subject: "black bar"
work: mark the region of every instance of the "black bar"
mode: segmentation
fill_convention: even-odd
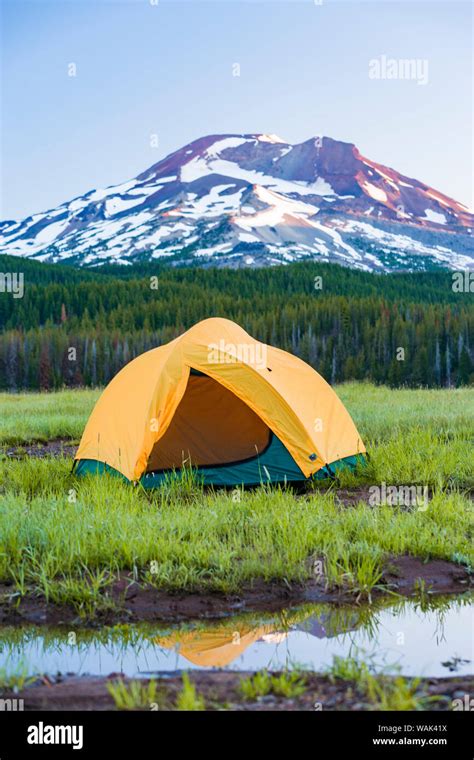
[[[345,750],[350,758],[361,754],[372,757],[449,758],[473,760],[473,717],[470,711],[394,712],[315,712],[209,712],[191,713],[162,711],[132,712],[0,712],[0,760],[14,760],[25,757],[95,757],[98,751],[106,749],[109,756],[115,753],[119,758],[150,752],[157,755],[184,750],[225,754],[227,750],[253,752],[260,748],[266,757],[273,749],[281,755],[292,746],[292,756],[300,750],[315,757],[325,748],[333,752],[336,758]],[[70,727],[69,739],[79,745],[80,733],[72,734],[72,727],[82,727],[82,747],[74,750],[72,744],[28,744],[28,737],[36,738],[39,725],[43,724],[43,739],[49,738],[50,726]]]

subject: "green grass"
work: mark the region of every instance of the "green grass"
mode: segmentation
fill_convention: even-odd
[[[265,670],[255,672],[255,675],[242,679],[239,685],[239,689],[245,700],[252,701],[271,694],[288,698],[295,698],[301,696],[306,690],[306,678],[296,670],[290,671],[285,671],[279,674],[272,674]]]
[[[193,496],[181,500],[178,489],[157,491],[150,496],[111,477],[75,479],[69,474],[70,464],[65,458],[49,461],[31,459],[24,461],[0,460],[0,580],[13,580],[19,597],[32,589],[50,601],[71,603],[86,616],[108,604],[106,590],[120,571],[131,571],[136,579],[169,591],[186,590],[236,591],[257,578],[290,583],[311,578],[315,559],[323,557],[328,584],[349,586],[358,597],[367,597],[381,582],[381,572],[387,556],[409,553],[422,558],[442,558],[473,563],[471,499],[456,491],[435,493],[426,512],[383,505],[374,509],[363,502],[349,509],[336,502],[335,494],[311,493],[296,499],[291,491],[264,487],[244,493],[241,503],[234,503],[231,492],[200,491]]]
[[[474,488],[474,467],[472,461],[472,451],[474,439],[474,388],[439,390],[390,389],[369,384],[346,383],[337,388],[338,394],[350,412],[370,454],[370,461],[366,470],[356,475],[342,473],[341,486],[352,486],[366,483],[415,484],[434,486],[458,485],[462,487]]]
[[[370,665],[366,662],[357,656],[352,656],[344,657],[334,654],[331,666],[327,671],[330,679],[334,682],[340,680],[353,682],[360,686],[365,685],[370,672]]]
[[[55,393],[22,393],[16,394],[0,393],[0,444],[12,444],[27,443],[33,441],[46,441],[59,438],[79,440],[82,434],[86,422],[101,391],[97,389],[82,389],[80,390],[65,390]]]
[[[119,710],[148,710],[155,709],[160,706],[163,698],[159,691],[156,680],[154,679],[144,683],[138,680],[132,680],[127,683],[122,679],[118,679],[107,683],[107,689],[114,701],[115,707]]]
[[[371,456],[367,469],[343,477],[327,494],[316,487],[297,499],[290,490],[264,487],[243,492],[241,502],[235,503],[230,492],[205,490],[188,475],[182,483],[171,482],[148,494],[109,476],[74,479],[69,457],[49,458],[0,459],[0,581],[14,580],[14,601],[32,591],[55,603],[72,603],[81,615],[88,617],[113,605],[107,593],[119,572],[130,571],[135,579],[168,591],[236,591],[258,579],[291,584],[311,577],[315,559],[323,559],[327,585],[350,588],[358,599],[368,599],[373,589],[383,585],[382,571],[389,555],[410,554],[424,559],[445,558],[471,568],[474,564],[472,502],[465,490],[473,485],[472,442],[474,427],[474,389],[450,390],[393,390],[353,382],[337,389],[364,437]],[[7,441],[66,436],[78,437],[99,391],[82,390],[45,394],[1,395],[0,439]],[[426,512],[413,507],[371,506],[362,501],[348,509],[337,502],[337,487],[382,484],[429,485],[433,494]]]
[[[436,701],[439,697],[431,697],[423,693],[424,686],[421,678],[408,679],[400,675],[391,675],[383,674],[375,675],[371,672],[372,664],[354,657],[343,658],[335,656],[328,674],[333,682],[341,681],[354,686],[363,699],[366,699],[371,710],[390,711],[428,710],[430,702]],[[272,674],[264,669],[240,681],[239,690],[243,698],[248,701],[254,701],[261,697],[273,695],[296,699],[307,691],[307,675],[294,671]]]
[[[366,684],[366,693],[372,705],[372,709],[380,711],[413,711],[428,710],[431,702],[438,701],[441,697],[423,695],[423,682],[421,678],[408,679],[400,675],[391,677],[369,675]]]
[[[205,710],[205,705],[204,700],[201,696],[197,694],[196,687],[191,681],[188,674],[184,672],[182,678],[183,683],[182,688],[177,697],[176,702],[176,711],[201,711]]]
[[[359,694],[369,702],[372,710],[385,711],[412,711],[429,709],[429,704],[440,698],[424,694],[425,688],[421,678],[408,678],[396,673],[396,666],[385,668],[385,672],[377,673],[373,672],[379,669],[371,657],[366,661],[360,654],[356,654],[348,657],[335,656],[327,674],[333,682],[341,681],[345,683],[353,684]]]
[[[18,693],[35,681],[37,676],[31,675],[29,673],[28,668],[24,662],[19,662],[13,669],[3,665],[0,669],[0,693],[11,691],[14,693]]]
[[[474,434],[474,387],[454,389],[393,389],[368,383],[351,382],[337,386],[335,390],[352,415],[362,436],[378,442],[397,436],[402,433],[426,430],[432,430],[447,439],[455,434],[472,438]]]

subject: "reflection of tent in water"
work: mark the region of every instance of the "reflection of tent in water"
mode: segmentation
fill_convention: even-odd
[[[292,630],[307,633],[318,638],[328,638],[356,628],[357,615],[351,611],[345,615],[337,614],[337,622],[332,620],[332,613],[320,613],[317,617],[309,612],[301,621],[301,612],[291,620],[286,617],[286,624],[280,619],[270,621],[266,624],[252,625],[236,621],[235,627],[225,624],[217,625],[209,629],[201,629],[174,633],[166,637],[158,637],[153,640],[160,647],[174,650],[193,664],[204,667],[225,667],[242,654],[251,645],[259,641],[272,644],[278,644],[284,641]],[[281,629],[287,627],[287,631]]]
[[[167,637],[154,639],[155,643],[164,648],[173,648],[181,655],[194,664],[204,667],[223,667],[227,665],[244,652],[249,646],[267,635],[272,635],[275,630],[275,623],[252,628],[244,625],[239,625],[234,628],[227,626],[217,626],[209,630],[195,630],[182,633],[175,633]]]

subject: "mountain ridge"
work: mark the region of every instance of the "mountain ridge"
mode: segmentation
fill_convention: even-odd
[[[332,261],[367,271],[425,270],[435,268],[474,269],[473,215],[464,205],[429,186],[363,156],[354,144],[316,136],[294,145],[273,134],[228,134],[202,136],[159,160],[136,177],[121,184],[93,190],[42,213],[32,215],[23,220],[0,222],[0,253],[83,266],[114,262],[124,264],[165,258],[174,264],[241,267],[285,263],[302,259]]]

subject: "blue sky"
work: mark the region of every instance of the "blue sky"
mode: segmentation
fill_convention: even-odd
[[[88,190],[127,180],[178,147],[206,133],[274,132],[292,143],[320,134],[355,143],[364,155],[427,183],[472,206],[472,80],[471,7],[469,3],[427,1],[377,2],[325,0],[320,5],[311,0],[219,1],[143,0],[2,0],[2,125],[1,218],[18,218],[53,207]],[[395,59],[410,58],[428,61],[428,83],[369,78],[369,61],[384,55]],[[150,135],[158,134],[159,148],[150,146]],[[70,62],[77,66],[77,76],[67,76]],[[240,64],[240,77],[232,76],[234,63]]]

